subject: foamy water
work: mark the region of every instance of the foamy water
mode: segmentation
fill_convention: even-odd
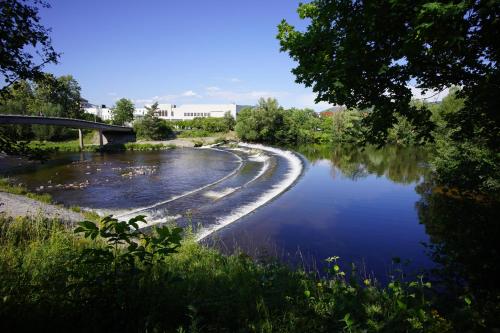
[[[143,207],[138,208],[116,216],[118,218],[131,218],[136,214],[140,212],[151,209],[173,201],[192,194],[196,193],[219,183],[229,178],[234,175],[240,170],[243,165],[243,161],[241,157],[229,151],[226,151],[231,154],[237,157],[238,161],[238,167],[234,169],[231,173],[214,182],[208,184],[196,189],[182,193],[182,194],[172,197],[168,199],[154,204],[149,206]],[[215,150],[223,151],[219,149],[211,148]]]
[[[286,159],[289,164],[289,168],[283,180],[262,194],[256,201],[246,205],[241,206],[232,211],[230,214],[217,220],[217,223],[213,225],[200,230],[197,236],[198,242],[211,234],[223,228],[257,209],[258,208],[267,203],[290,187],[298,178],[302,172],[303,168],[302,162],[298,156],[292,152],[257,144],[240,143],[239,145],[246,148],[255,149],[273,153]]]
[[[131,218],[139,214],[145,215],[148,222],[147,224],[141,224],[141,228],[148,227],[162,223],[172,222],[182,217],[180,214],[163,216],[167,212],[161,208],[155,209],[155,208],[201,191],[206,190],[202,195],[215,200],[219,200],[231,194],[244,188],[258,179],[263,176],[270,166],[270,158],[269,153],[277,155],[281,157],[287,161],[287,171],[283,179],[262,193],[254,202],[237,207],[227,215],[218,218],[215,224],[206,227],[198,231],[197,240],[201,240],[250,213],[267,203],[282,193],[287,189],[295,182],[302,172],[303,168],[302,162],[298,156],[292,152],[280,149],[257,144],[240,143],[238,147],[223,150],[215,147],[207,148],[215,150],[222,151],[235,155],[238,159],[239,166],[227,175],[214,182],[148,206],[142,207],[127,211],[113,211],[105,210],[106,214],[113,213],[117,218],[124,219]],[[219,190],[207,190],[207,189],[224,181],[235,175],[243,167],[243,159],[232,151],[240,151],[249,155],[248,160],[254,162],[262,163],[262,165],[257,173],[248,181],[240,186],[232,187],[226,187]]]

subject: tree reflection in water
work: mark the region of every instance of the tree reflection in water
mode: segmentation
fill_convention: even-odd
[[[425,175],[429,173],[429,168],[427,164],[428,154],[426,150],[421,148],[408,147],[404,147],[393,145],[388,145],[380,148],[373,146],[358,147],[353,145],[339,145],[335,146],[315,145],[297,147],[296,150],[308,158],[311,163],[324,159],[330,160],[332,164],[332,177],[337,177],[337,168],[341,172],[343,176],[354,180],[369,176],[369,175],[384,176],[396,183],[409,184],[419,182]]]
[[[407,184],[416,183],[416,192],[422,197],[416,204],[420,222],[424,225],[431,242],[424,245],[431,259],[437,264],[428,274],[436,287],[435,291],[440,293],[444,303],[454,309],[466,309],[469,300],[474,307],[473,315],[476,323],[481,322],[488,327],[500,327],[500,260],[499,256],[500,230],[499,216],[500,208],[499,202],[444,191],[433,183],[430,169],[427,163],[429,153],[423,149],[407,147],[389,146],[378,148],[373,146],[359,147],[346,145],[332,146],[309,145],[295,148],[313,163],[326,159],[332,163],[332,177],[337,178],[339,170],[344,177],[355,180],[371,175],[384,176],[397,183]],[[455,312],[456,321],[468,321],[472,311],[462,312]]]
[[[498,221],[499,203],[490,201],[443,192],[429,180],[417,186],[417,192],[422,196],[417,205],[420,222],[425,225],[426,231],[430,238],[430,243],[426,245],[429,255],[438,266],[431,272],[436,282],[449,297],[448,301],[452,300],[464,304],[466,297],[476,303],[479,315],[489,323],[487,327],[499,327],[500,321],[500,266],[499,257],[500,225]],[[457,320],[465,319],[457,316]]]

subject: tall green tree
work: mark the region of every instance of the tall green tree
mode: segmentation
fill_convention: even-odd
[[[147,112],[143,119],[137,120],[134,124],[134,129],[138,137],[142,139],[151,140],[161,140],[166,138],[172,135],[173,131],[171,126],[157,116],[158,110],[158,103],[156,102],[150,106],[146,106]]]
[[[245,108],[239,113],[235,129],[239,137],[244,140],[273,143],[281,141],[282,132],[284,121],[284,109],[279,105],[277,100],[272,98],[260,98],[257,105],[252,108]]]
[[[53,48],[49,34],[50,30],[40,24],[39,7],[50,7],[45,1],[39,0],[32,1],[18,0],[2,0],[0,3],[0,76],[5,80],[5,86],[0,89],[0,95],[4,95],[7,91],[6,88],[20,80],[34,80],[41,79],[44,74],[42,70],[45,65],[51,63],[57,63],[59,55]],[[35,52],[28,52],[26,48],[31,48]]]
[[[123,125],[127,122],[132,122],[134,118],[133,113],[135,109],[134,105],[131,100],[125,98],[121,98],[121,99],[117,101],[115,106],[112,109],[112,113],[113,117],[112,120],[113,124],[118,125]]]
[[[55,116],[79,119],[83,117],[84,110],[81,106],[81,88],[73,76],[67,75],[56,77],[51,74],[45,74],[42,80],[33,83],[33,92],[34,94],[30,108],[32,114],[38,114],[41,112],[36,109],[42,105],[49,103],[60,106],[60,113],[53,115]]]
[[[309,22],[305,31],[299,31],[283,19],[278,28],[281,50],[288,53],[299,64],[292,71],[296,77],[296,81],[312,88],[317,94],[317,100],[361,109],[374,107],[363,121],[369,125],[368,138],[378,143],[383,143],[391,126],[398,121],[397,115],[403,116],[409,122],[407,127],[415,126],[416,141],[423,141],[433,133],[434,128],[429,107],[419,107],[410,102],[412,97],[411,83],[424,90],[441,90],[454,85],[462,87],[456,95],[464,100],[464,107],[445,117],[449,130],[446,145],[441,145],[447,159],[447,163],[453,163],[457,176],[462,168],[471,170],[466,182],[468,189],[475,190],[470,186],[494,188],[481,185],[484,179],[499,177],[494,168],[486,167],[473,170],[468,167],[467,152],[474,152],[477,157],[489,156],[494,164],[499,164],[500,126],[498,90],[500,92],[500,41],[497,36],[500,29],[500,1],[437,1],[423,0],[413,1],[393,0],[371,1],[331,0],[315,0],[309,3],[299,5],[298,15]]]
[[[427,109],[418,109],[410,105],[412,94],[409,84],[414,81],[419,88],[440,90],[451,85],[463,86],[462,95],[468,97],[467,112],[461,115],[462,127],[457,135],[472,136],[478,122],[487,127],[490,134],[484,134],[493,144],[498,142],[499,123],[498,118],[500,73],[498,69],[500,42],[496,35],[500,29],[500,3],[496,1],[437,1],[423,0],[410,2],[401,0],[367,1],[335,0],[316,0],[299,6],[298,11],[300,18],[308,20],[309,24],[306,30],[302,32],[283,20],[279,26],[278,38],[281,44],[281,50],[287,52],[299,65],[291,71],[296,75],[297,81],[311,87],[318,95],[317,100],[359,108],[375,107],[368,118],[373,124],[372,139],[383,139],[387,130],[396,120],[394,114],[398,112],[421,126],[429,126]]]

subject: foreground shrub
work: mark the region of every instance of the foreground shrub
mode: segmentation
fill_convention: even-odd
[[[401,332],[444,332],[460,329],[453,326],[434,305],[430,284],[421,278],[414,282],[405,282],[395,279],[385,288],[378,286],[374,280],[362,278],[353,269],[349,277],[341,270],[338,257],[328,258],[329,269],[322,278],[267,260],[257,262],[243,254],[226,256],[195,243],[187,233],[183,235],[180,229],[167,227],[153,228],[150,233],[143,233],[140,223],[145,223],[143,216],[122,222],[107,216],[99,225],[88,221],[80,223],[75,234],[55,221],[1,218],[0,226],[0,330],[11,331],[35,329],[39,331],[112,331],[221,332],[327,332],[338,331],[363,332],[370,331]]]

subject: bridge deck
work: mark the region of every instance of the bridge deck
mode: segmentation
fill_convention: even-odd
[[[84,120],[74,119],[69,118],[51,117],[36,116],[16,115],[0,115],[0,125],[9,124],[35,124],[44,125],[63,126],[67,127],[80,129],[84,128],[100,130],[107,132],[131,132],[134,130],[130,127],[112,125]]]

